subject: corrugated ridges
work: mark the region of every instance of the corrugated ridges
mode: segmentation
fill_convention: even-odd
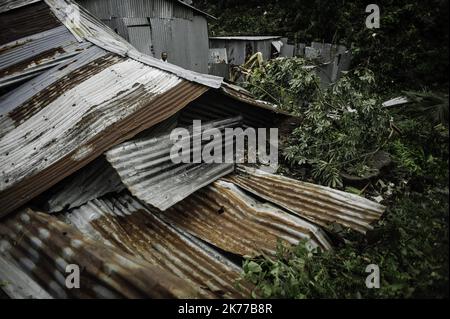
[[[85,237],[77,230],[51,216],[30,210],[24,210],[0,224],[1,243],[0,248],[0,259],[10,265],[11,269],[3,269],[2,273],[14,274],[16,266],[20,271],[24,271],[53,297],[58,298],[191,298],[198,296],[195,291],[191,289],[187,283],[162,269],[152,265],[144,260],[134,257],[115,248],[106,246]],[[67,289],[65,282],[67,274],[65,267],[70,264],[78,265],[80,269],[80,289]]]
[[[194,82],[213,88],[220,88],[223,82],[222,78],[187,70],[175,65],[169,63],[165,63],[153,57],[140,53],[136,49],[103,23],[92,15],[85,9],[72,1],[68,0],[45,0],[54,14],[72,33],[79,41],[88,41],[106,50],[123,56],[127,56],[143,63],[149,66],[155,67],[178,76],[186,80]],[[80,22],[76,26],[72,23],[68,13],[74,10],[80,14]]]
[[[134,196],[162,210],[166,209],[185,198],[197,190],[209,184],[213,181],[233,171],[234,167],[232,163],[228,164],[186,163],[175,164],[171,157],[171,148],[175,144],[170,138],[171,131],[158,137],[149,137],[132,140],[114,147],[106,153],[107,159],[117,171],[124,183]],[[227,127],[234,127],[240,123],[241,117],[207,123],[202,126],[203,131],[198,133],[200,140],[202,133],[211,128],[223,130]],[[202,150],[197,148],[190,142],[192,152]],[[227,145],[234,141],[226,141]],[[191,137],[194,135],[191,128]]]
[[[111,66],[96,74],[58,97],[39,112],[0,139],[0,205],[4,208],[0,215],[4,215],[50,187],[80,168],[114,145],[130,138],[143,130],[156,124],[173,115],[191,101],[205,92],[207,88],[184,82],[179,78],[166,72],[153,68],[131,59],[127,59]]]
[[[200,243],[189,235],[171,226],[152,213],[134,198],[126,194],[122,194],[91,201],[87,204],[64,215],[64,219],[79,229],[85,234],[118,248],[125,252],[138,256],[149,262],[169,271],[190,284],[203,298],[236,298],[249,297],[251,292],[250,286],[243,284],[239,289],[234,286],[239,276],[240,268],[235,265],[216,251]]]
[[[67,29],[64,25],[53,29],[35,34],[31,36],[0,46],[0,87],[7,86],[36,76],[48,69],[63,62],[68,59],[79,54],[93,44],[87,43],[79,43]]]
[[[298,244],[301,239],[309,242],[310,247],[318,247],[327,250],[332,248],[323,232],[316,226],[311,223],[301,219],[271,205],[263,203],[245,194],[232,184],[219,181],[198,191],[189,197],[164,212],[153,211],[164,220],[226,251],[241,255],[249,255],[254,256],[263,253],[272,255],[276,253],[277,243],[279,239],[290,244]]]
[[[225,180],[233,183],[250,192],[282,207],[317,224],[325,227],[329,227],[336,223],[362,233],[365,233],[372,228],[371,224],[379,219],[385,210],[384,206],[359,196],[322,186],[299,181],[247,167],[239,166],[238,174],[227,176]]]
[[[98,198],[108,193],[119,192],[125,188],[116,172],[103,156],[101,156],[91,163],[76,173],[72,175],[47,192],[53,194],[46,202],[46,211],[52,213],[79,207],[91,200]]]

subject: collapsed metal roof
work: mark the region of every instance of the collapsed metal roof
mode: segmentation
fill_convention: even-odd
[[[171,156],[171,149],[175,143],[170,139],[171,131],[160,136],[134,139],[110,149],[106,154],[108,160],[116,170],[123,182],[131,192],[136,197],[162,210],[167,209],[196,191],[223,176],[232,172],[234,168],[234,163],[174,163]],[[191,126],[190,135],[183,140],[191,146],[191,139],[200,139],[207,130],[214,129],[223,130],[227,127],[237,126],[241,121],[240,117],[204,124],[199,132],[194,132]],[[189,157],[191,157],[193,152],[202,152],[204,145],[200,144],[196,147],[191,147]],[[225,145],[233,145],[233,140],[225,141]],[[222,147],[222,139],[219,146]]]
[[[150,298],[192,298],[198,295],[188,283],[166,271],[136,256],[131,255],[113,247],[108,247],[83,235],[73,227],[46,214],[27,209],[20,212],[0,223],[0,264],[9,266],[0,271],[5,286],[11,286],[4,291],[11,293],[10,297],[15,298],[25,294],[29,297],[40,298],[49,296],[56,298]],[[66,289],[66,266],[75,263],[82,270],[81,274],[83,285],[78,289]],[[26,277],[20,274],[25,273]],[[20,280],[16,281],[18,276]]]
[[[380,218],[385,209],[383,205],[374,202],[357,195],[340,191],[327,187],[299,181],[281,176],[272,174],[252,168],[240,166],[237,174],[230,176],[225,179],[239,186],[247,191],[273,203],[295,214],[311,221],[326,228],[330,228],[335,223],[336,223],[360,232],[365,233],[372,228],[371,224]]]
[[[65,214],[63,218],[88,236],[126,253],[136,256],[173,274],[191,285],[198,295],[204,298],[242,298],[250,295],[251,285],[243,284],[240,289],[234,286],[239,277],[240,267],[218,252],[182,230],[169,224],[151,212],[135,198],[127,194],[121,194],[92,201],[70,213]]]
[[[322,230],[315,225],[278,208],[271,204],[262,202],[257,199],[247,195],[240,189],[231,183],[218,181],[200,190],[181,202],[164,212],[153,211],[164,220],[224,250],[238,255],[257,256],[263,254],[275,255],[278,241],[294,245],[298,244],[300,240],[305,240],[311,248],[319,247],[324,250],[331,250],[331,245]]]
[[[10,1],[0,4],[0,14],[13,28],[15,19],[20,23],[34,10],[34,17],[45,17],[13,32],[0,43],[0,84],[7,93],[0,98],[0,217],[10,213],[0,224],[0,278],[12,283],[6,290],[11,297],[34,296],[38,298],[60,297],[249,297],[253,286],[245,283],[239,290],[235,285],[240,269],[223,251],[236,255],[274,254],[279,238],[292,245],[306,239],[310,246],[327,250],[333,248],[321,227],[327,228],[334,222],[364,233],[381,215],[385,207],[353,195],[243,167],[218,181],[211,183],[234,170],[234,164],[171,165],[168,161],[168,132],[178,123],[184,125],[195,119],[213,121],[210,126],[270,127],[276,117],[287,115],[268,103],[254,100],[245,90],[222,83],[222,79],[185,70],[140,53],[78,5],[68,0]],[[64,284],[65,265],[72,262],[84,267],[88,285],[82,290],[67,290]],[[48,190],[41,213],[29,209],[13,212]],[[59,219],[49,216],[49,212],[59,212]],[[74,21],[73,12],[79,15],[79,21]],[[110,164],[102,159],[105,154]]]

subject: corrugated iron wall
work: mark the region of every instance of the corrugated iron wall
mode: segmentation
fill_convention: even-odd
[[[195,15],[193,10],[169,0],[78,0],[79,3],[106,23],[120,35],[142,52],[160,59],[161,52],[168,52],[169,62],[188,69],[203,73],[208,73],[208,55],[209,46],[207,21],[204,16]]]
[[[19,10],[13,10],[6,12],[0,14],[0,26],[1,30],[0,37],[0,45],[4,44],[41,32],[55,28],[61,25],[61,24],[51,12],[45,3],[36,3],[27,6]],[[14,25],[21,25],[21,28],[14,27]]]
[[[274,39],[256,41],[248,40],[249,41],[239,40],[232,40],[214,39],[210,39],[209,44],[210,48],[226,48],[227,52],[228,60],[230,64],[241,65],[245,63],[246,51],[246,45],[249,44],[253,47],[253,53],[260,52],[263,54],[264,61],[270,59],[271,55],[271,44]]]

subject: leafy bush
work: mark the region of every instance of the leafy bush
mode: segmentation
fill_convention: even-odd
[[[384,0],[376,2],[380,8],[380,29],[366,29],[365,20],[368,15],[364,10],[370,2],[359,0],[349,1],[327,0],[313,0],[309,1],[297,0],[286,1],[276,0],[195,0],[194,4],[220,18],[210,23],[211,34],[215,36],[228,35],[277,35],[289,37],[292,42],[309,43],[313,41],[342,44],[352,50],[354,65],[364,65],[375,72],[377,79],[377,86],[380,92],[395,91],[406,88],[418,90],[423,87],[434,88],[446,88],[448,84],[448,26],[449,2],[445,0],[415,1],[403,0]]]
[[[333,87],[326,89],[320,89],[316,72],[304,67],[311,64],[300,58],[285,59],[270,60],[263,68],[255,70],[245,86],[260,99],[270,98],[284,109],[302,117],[301,124],[294,131],[288,139],[288,144],[284,149],[285,158],[292,165],[311,165],[314,179],[326,185],[334,187],[342,186],[342,172],[358,175],[367,174],[371,168],[365,164],[382,146],[389,134],[389,118],[385,110],[381,107],[380,98],[373,93],[374,77],[372,71],[365,69],[356,69],[343,76]]]
[[[266,298],[438,298],[448,298],[449,293],[448,262],[449,245],[448,240],[448,194],[439,189],[431,188],[423,194],[398,191],[395,195],[395,204],[388,211],[385,218],[379,222],[374,231],[365,238],[356,237],[346,241],[342,247],[330,252],[308,251],[303,242],[294,247],[279,245],[278,253],[275,258],[264,256],[245,260],[243,277],[256,285],[254,294]],[[365,270],[369,264],[379,265],[381,278],[379,289],[368,289],[365,285],[365,280],[368,275]]]
[[[278,105],[283,109],[297,115],[301,114],[310,101],[314,99],[319,89],[320,78],[310,70],[311,62],[301,58],[280,58],[274,60],[268,61],[263,68],[255,68],[248,80],[244,85],[250,91],[261,99],[269,101]]]

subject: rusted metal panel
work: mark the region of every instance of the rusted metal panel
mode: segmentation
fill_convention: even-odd
[[[220,88],[223,82],[222,78],[204,74],[198,73],[194,71],[187,70],[173,64],[163,62],[158,59],[141,53],[112,30],[82,7],[74,4],[71,0],[45,0],[55,15],[72,33],[79,41],[88,41],[106,50],[120,55],[129,57],[147,65],[169,72],[189,81],[195,82],[213,88]],[[75,25],[71,22],[71,18],[67,13],[76,10],[80,16],[80,21]],[[69,11],[68,6],[71,7]]]
[[[255,256],[263,253],[272,255],[276,253],[277,241],[281,240],[290,244],[298,244],[301,239],[308,241],[310,247],[319,247],[325,250],[331,249],[331,246],[323,232],[315,225],[269,204],[263,203],[254,198],[247,195],[231,183],[218,181],[200,190],[181,202],[164,212],[155,212],[162,219],[226,251],[237,254]]]
[[[15,1],[17,4],[12,4],[10,0],[5,4],[1,3],[0,12],[0,27],[2,31],[0,34],[0,45],[8,43],[31,35],[36,33],[41,32],[55,28],[61,25],[60,21],[54,16],[47,5],[43,2],[32,3],[32,1]],[[11,10],[7,9],[9,8],[14,8]]]
[[[36,112],[31,110],[40,110],[40,108],[34,106],[27,108],[22,105],[34,97],[38,94],[42,94],[41,91],[58,92],[64,93],[66,90],[81,82],[80,80],[68,81],[74,78],[79,79],[82,72],[85,79],[101,71],[106,67],[118,62],[121,58],[93,45],[81,55],[67,60],[29,81],[15,90],[4,96],[0,97],[0,115],[4,115],[14,110],[17,112],[20,105],[27,112],[28,116],[23,115],[22,118],[29,118],[29,115]],[[48,98],[54,100],[57,96],[54,94],[43,99],[43,104]],[[61,84],[70,83],[70,86],[65,85],[59,88],[55,87],[55,83]],[[0,123],[0,132],[5,134],[4,127]],[[8,117],[4,116],[0,118],[0,121]]]
[[[73,227],[62,222],[51,216],[28,209],[20,212],[0,223],[1,246],[0,259],[9,261],[10,265],[16,265],[54,298],[191,298],[199,296],[186,282],[164,270],[145,261],[113,247],[109,247],[84,236]],[[80,270],[80,289],[68,289],[65,284],[67,275],[65,267],[70,264],[78,265]],[[3,269],[3,272],[13,272],[13,269]]]
[[[79,207],[91,200],[98,198],[108,193],[119,192],[125,188],[116,172],[103,156],[101,156],[81,170],[70,176],[48,191],[48,193],[52,194],[46,202],[46,211],[52,213]]]
[[[68,59],[79,54],[92,45],[89,43],[79,43],[63,25],[54,29],[48,30],[20,40],[0,46],[0,87],[2,87],[34,77],[48,69],[63,62]]]
[[[235,165],[231,163],[181,163],[177,164],[172,161],[171,154],[171,149],[175,143],[170,139],[171,131],[159,136],[149,136],[128,141],[113,148],[106,153],[107,159],[117,171],[120,177],[131,193],[140,199],[160,209],[165,210],[188,196],[197,190],[207,185],[221,177],[233,171]],[[209,123],[203,123],[202,132],[194,133],[191,127],[188,143],[192,145],[191,138],[202,138],[202,134],[208,129],[215,128],[223,131],[227,127],[235,127],[240,123],[241,117]],[[190,151],[201,153],[203,145],[193,146]],[[232,144],[233,140],[225,141],[225,145]],[[222,148],[222,139],[219,144]]]
[[[87,164],[112,146],[120,143],[173,115],[191,101],[205,92],[208,88],[184,81],[171,74],[145,65],[131,59],[127,59],[111,66],[93,76],[61,95],[56,92],[57,98],[0,139],[0,165],[1,169],[0,192],[0,204],[2,208],[1,216],[13,210]]]
[[[362,197],[330,188],[322,186],[295,180],[278,175],[270,174],[263,171],[241,166],[238,169],[238,174],[227,176],[225,180],[235,184],[249,192],[256,195],[289,211],[326,228],[330,227],[335,223],[362,233],[365,233],[373,228],[371,224],[378,220],[384,212],[385,207]]]
[[[186,282],[203,298],[240,298],[249,297],[251,293],[251,286],[243,282],[239,289],[235,285],[240,273],[240,268],[215,250],[207,246],[188,234],[170,225],[154,214],[132,196],[125,194],[121,194],[92,201],[87,204],[64,215],[62,218],[87,235],[129,254],[137,256],[172,273]]]
[[[0,4],[0,13],[6,12],[11,10],[15,9],[32,4],[38,2],[42,1],[40,0],[3,0]]]

